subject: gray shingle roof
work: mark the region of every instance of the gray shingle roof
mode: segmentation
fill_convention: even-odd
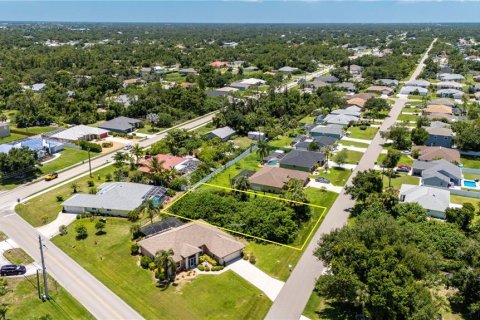
[[[343,129],[342,127],[326,126],[316,126],[309,132],[313,133],[330,134],[343,135]]]
[[[325,157],[323,153],[319,152],[306,151],[296,150],[292,150],[282,159],[280,160],[280,164],[300,167],[307,168],[312,168],[318,163],[323,161]]]
[[[116,118],[115,118],[105,122],[98,127],[108,130],[127,131],[128,131],[134,128],[136,124],[141,123],[141,120],[121,116]]]
[[[417,203],[425,209],[430,210],[444,212],[446,208],[448,208],[450,201],[450,192],[447,190],[424,186],[418,186],[414,185],[402,184],[400,191],[400,197],[404,202]]]
[[[209,132],[211,134],[221,139],[225,139],[236,133],[233,129],[227,126],[226,127],[218,128]]]

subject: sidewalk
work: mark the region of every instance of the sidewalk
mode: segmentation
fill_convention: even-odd
[[[352,138],[345,136],[340,140],[339,141],[340,144],[342,140],[356,142],[367,144],[370,144],[371,142],[371,140],[364,139]]]
[[[331,191],[336,193],[340,193],[342,191],[343,187],[339,186],[334,186],[334,185],[330,183],[326,184],[327,183],[316,182],[315,179],[311,178],[307,185],[307,187],[311,187],[319,189],[323,189],[324,188],[329,191]]]

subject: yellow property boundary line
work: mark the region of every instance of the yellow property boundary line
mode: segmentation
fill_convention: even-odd
[[[198,223],[207,225],[236,234],[255,239],[286,247],[292,249],[299,251],[303,251],[304,247],[308,244],[314,232],[327,211],[327,208],[322,206],[300,202],[290,200],[279,197],[268,195],[263,195],[255,192],[249,191],[245,191],[227,187],[205,183],[199,183],[176,199],[169,204],[168,206],[161,210],[161,214],[162,213],[182,219]],[[168,211],[169,208],[188,194],[198,188],[202,185],[232,191],[240,192],[253,195],[258,196],[294,203],[305,205],[312,207],[323,209],[323,211],[314,225],[303,244],[299,247],[295,247],[266,239],[247,234],[211,224],[205,221],[192,219],[184,216],[174,214]]]

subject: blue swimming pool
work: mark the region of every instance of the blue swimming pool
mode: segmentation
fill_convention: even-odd
[[[477,185],[475,181],[467,180],[463,180],[463,183],[464,187],[473,188],[477,188]]]
[[[275,159],[273,160],[269,160],[266,164],[269,166],[277,166],[279,165],[279,161]]]

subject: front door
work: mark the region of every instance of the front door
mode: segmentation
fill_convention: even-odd
[[[188,267],[189,269],[197,267],[196,266],[196,257],[195,255],[188,258]]]

